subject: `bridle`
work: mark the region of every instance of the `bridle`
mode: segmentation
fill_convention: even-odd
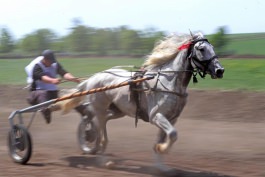
[[[207,38],[202,38],[200,39],[192,40],[190,43],[184,44],[178,48],[179,50],[186,49],[188,48],[187,59],[190,61],[192,69],[190,70],[172,71],[164,71],[160,69],[160,71],[158,71],[158,75],[160,75],[160,73],[172,73],[187,72],[191,72],[193,77],[193,83],[197,83],[198,81],[196,77],[198,73],[201,78],[205,78],[206,74],[207,69],[208,71],[209,65],[212,61],[213,60],[218,58],[217,54],[208,59],[203,61],[199,60],[194,51],[194,46],[199,42],[206,42],[210,44],[210,43]]]
[[[160,81],[159,76],[163,73],[173,73],[175,74],[181,72],[191,72],[193,77],[193,83],[197,83],[198,81],[196,77],[198,73],[199,74],[201,78],[205,78],[206,74],[207,69],[208,71],[209,65],[214,59],[218,58],[217,54],[208,59],[203,61],[199,60],[194,51],[194,46],[199,42],[204,41],[210,44],[210,43],[206,38],[202,38],[200,39],[194,40],[187,44],[185,44],[178,49],[180,50],[188,48],[187,59],[190,61],[192,69],[191,70],[171,71],[164,71],[160,69],[161,70],[157,72],[158,77],[157,78],[155,86],[150,90],[155,91],[168,93],[171,93],[181,97],[186,97],[187,95],[187,93],[180,93],[172,91],[171,91]],[[157,84],[160,83],[164,89],[165,90],[157,89]],[[192,62],[193,64],[195,66],[192,66]]]
[[[193,81],[194,79],[196,83],[196,77],[197,73],[199,74],[201,78],[205,78],[206,74],[207,74],[206,72],[208,69],[209,65],[212,61],[213,60],[219,58],[217,57],[219,56],[215,55],[210,58],[206,60],[202,61],[198,59],[194,52],[194,48],[195,44],[199,42],[204,41],[210,44],[210,42],[206,39],[204,38],[200,38],[202,39],[193,40],[190,44],[188,51],[187,59],[189,59],[192,66],[192,64],[196,67],[193,67]]]

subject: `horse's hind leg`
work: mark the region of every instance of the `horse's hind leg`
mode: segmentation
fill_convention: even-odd
[[[107,120],[115,119],[125,116],[125,114],[121,111],[120,110],[116,105],[112,103],[109,107],[110,108],[106,111],[108,112],[107,116]]]
[[[115,165],[115,163],[108,158],[104,153],[107,147],[108,143],[107,127],[106,126],[108,120],[108,116],[107,115],[109,114],[107,110],[106,112],[106,115],[107,117],[100,115],[102,116],[98,116],[98,114],[95,118],[97,119],[95,119],[98,125],[98,133],[99,137],[98,146],[99,152],[98,150],[99,156],[97,160],[97,163],[101,166],[107,168],[113,168]]]
[[[108,139],[106,125],[106,117],[104,116],[95,115],[95,118],[94,116],[97,126],[97,133],[99,138],[98,139],[98,148],[100,153],[103,154],[105,151],[108,143]]]
[[[125,115],[114,105],[111,105],[105,112],[104,114],[100,114],[100,117],[97,117],[100,129],[99,131],[100,133],[100,147],[102,152],[104,152],[107,146],[108,142],[107,125],[107,121],[113,119],[119,118]]]
[[[93,117],[93,115],[91,111],[90,112],[86,105],[80,104],[82,105],[80,105],[76,107],[75,106],[75,110],[84,118],[87,118],[92,119]]]

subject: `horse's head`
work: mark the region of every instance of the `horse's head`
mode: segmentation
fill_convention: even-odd
[[[210,74],[213,79],[219,78],[223,78],[224,69],[220,63],[217,56],[214,51],[213,47],[206,38],[205,39],[201,33],[197,34],[199,35],[193,36],[192,35],[193,39],[190,48],[190,54],[189,59],[190,57],[192,67],[202,73],[203,78],[206,74]]]

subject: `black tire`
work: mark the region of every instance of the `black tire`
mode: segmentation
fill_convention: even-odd
[[[98,137],[96,125],[93,121],[86,119],[82,119],[80,123],[79,122],[77,137],[78,135],[78,141],[80,149],[86,154],[96,154],[99,150],[99,145],[98,147],[99,141],[98,143],[99,138]]]
[[[32,144],[31,137],[28,131],[24,126],[20,125],[14,125],[13,129],[10,130],[8,134],[8,142],[9,154],[11,158],[12,158],[14,162],[22,164],[26,164],[29,160],[31,156],[32,152]]]

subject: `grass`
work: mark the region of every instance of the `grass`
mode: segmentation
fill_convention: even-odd
[[[222,64],[225,69],[225,71],[223,79],[219,79],[215,80],[210,79],[210,76],[207,75],[206,79],[199,79],[199,83],[194,86],[190,86],[194,88],[207,89],[219,89],[240,90],[265,91],[265,60],[257,59],[225,59],[221,60],[220,60]]]
[[[229,43],[228,44],[225,48],[230,52],[233,52],[233,54],[238,55],[265,55],[264,44],[265,46],[265,33],[244,33],[242,34],[228,34],[227,37],[229,39]]]
[[[226,49],[233,53],[237,55],[265,55],[265,50],[262,48],[265,46],[265,42],[264,38],[260,38],[262,39],[255,39],[244,41],[239,40],[231,41],[230,41],[226,47]]]
[[[84,58],[77,58],[73,59],[59,59],[58,60],[63,66],[66,70],[70,72],[74,75],[78,77],[87,77],[91,74],[107,69],[114,66],[121,65],[131,65],[140,66],[143,62],[145,60],[141,59],[123,58],[122,59],[118,58],[88,58],[90,59]],[[0,62],[0,84],[3,85],[7,84],[14,85],[26,85],[26,78],[27,76],[24,70],[25,66],[29,63],[31,59],[1,59]]]
[[[220,61],[225,68],[224,78],[222,79],[212,80],[209,75],[205,79],[201,79],[198,75],[199,82],[194,85],[191,80],[190,84],[190,88],[204,89],[233,90],[242,90],[261,91],[265,91],[265,60],[257,59],[221,59]],[[59,59],[60,62],[65,68],[76,76],[81,77],[85,77],[96,72],[104,70],[114,66],[121,65],[132,65],[139,66],[143,63],[144,59],[121,58],[117,59],[113,58],[88,58],[90,59],[83,58],[75,59]],[[0,60],[0,84],[3,85],[7,84],[12,85],[17,85],[26,86],[26,75],[24,71],[24,67],[30,62],[30,59],[10,59],[6,60]],[[62,84],[61,86],[63,87],[66,85]]]

